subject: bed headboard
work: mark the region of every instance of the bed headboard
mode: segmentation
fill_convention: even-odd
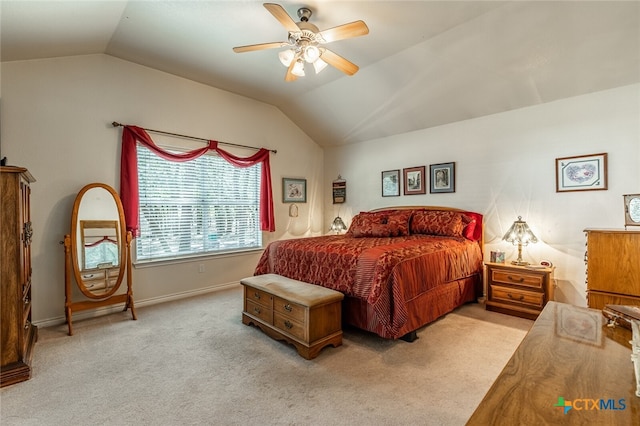
[[[465,213],[476,219],[476,230],[473,234],[478,237],[477,241],[482,252],[484,252],[484,233],[483,214],[453,207],[437,206],[390,206],[370,210],[370,212],[379,212],[393,210],[425,210],[448,211],[452,211]]]

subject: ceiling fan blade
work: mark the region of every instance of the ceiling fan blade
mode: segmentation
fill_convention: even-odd
[[[272,3],[264,3],[263,5],[289,32],[299,32],[300,30],[296,23],[287,13],[281,5]]]
[[[359,70],[358,66],[337,54],[330,50],[324,48],[324,52],[322,53],[320,58],[329,64],[348,75],[353,75]]]
[[[361,20],[348,23],[322,31],[319,33],[326,42],[330,42],[365,35],[369,33],[369,30],[366,24]]]
[[[284,42],[272,42],[270,43],[257,44],[235,47],[233,49],[234,52],[239,53],[253,51],[269,49],[278,48],[289,45]]]
[[[297,78],[297,76],[292,73],[292,71],[297,60],[295,57],[294,60],[292,60],[287,70],[285,77],[285,82],[291,82],[296,80]]]

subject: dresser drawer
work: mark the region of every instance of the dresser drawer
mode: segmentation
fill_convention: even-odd
[[[490,290],[490,301],[504,302],[528,306],[540,309],[544,306],[544,293],[534,292],[507,287],[503,287],[495,285],[491,285]]]
[[[279,297],[275,296],[273,308],[275,313],[280,313],[292,319],[297,321],[304,322],[306,309],[305,307],[291,302]]]
[[[530,274],[518,271],[512,271],[497,269],[491,269],[490,281],[493,283],[503,283],[511,285],[517,285],[539,289],[543,289],[544,275]]]
[[[304,324],[298,321],[293,320],[288,316],[283,315],[279,313],[275,312],[274,314],[273,325],[277,328],[299,339],[304,341],[306,340]]]
[[[250,300],[253,302],[269,308],[271,310],[272,298],[273,296],[261,290],[250,287],[245,287],[245,297],[248,301]]]

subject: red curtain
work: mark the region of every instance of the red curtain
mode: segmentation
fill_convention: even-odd
[[[238,157],[219,148],[217,141],[209,141],[209,145],[200,149],[178,154],[168,152],[157,146],[145,130],[136,126],[124,126],[122,138],[121,169],[120,195],[124,211],[127,230],[131,232],[136,237],[140,235],[139,226],[139,202],[137,156],[136,151],[136,142],[141,143],[159,156],[167,160],[181,162],[192,160],[199,157],[211,149],[227,161],[237,167],[248,167],[262,162],[262,169],[260,195],[260,213],[261,231],[275,232],[275,219],[274,215],[270,167],[269,162],[269,150],[262,148],[252,156],[244,158]]]

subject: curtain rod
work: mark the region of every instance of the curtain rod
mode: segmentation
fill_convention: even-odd
[[[189,139],[200,141],[209,142],[209,139],[184,135],[180,134],[151,129],[145,128],[141,128],[144,130],[150,132],[172,136]],[[235,143],[216,141],[220,144],[238,147],[258,150],[263,148],[258,148],[246,145],[236,144]],[[127,125],[113,121],[112,124],[113,127],[123,127]],[[277,150],[269,149],[269,151],[275,154],[277,153]]]

